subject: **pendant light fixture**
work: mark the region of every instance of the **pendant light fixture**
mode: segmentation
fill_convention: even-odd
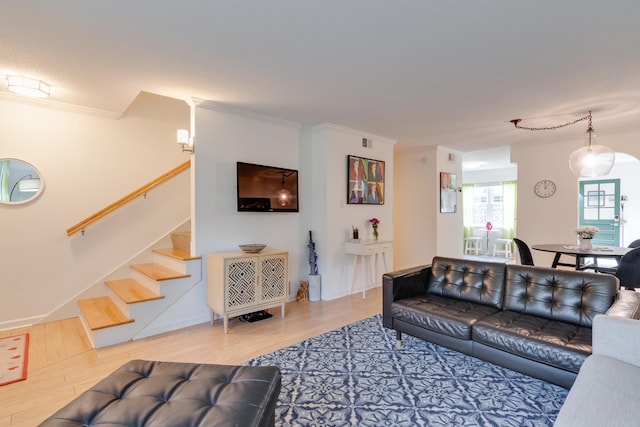
[[[597,136],[592,125],[592,115],[590,110],[587,115],[571,122],[549,127],[538,127],[540,128],[520,126],[521,119],[514,119],[510,121],[516,128],[533,131],[558,129],[564,127],[586,120],[588,121],[588,126],[585,135],[585,145],[572,153],[569,158],[569,165],[572,172],[576,177],[595,177],[608,175],[612,168],[615,162],[615,153],[611,148],[597,144],[596,140]]]
[[[288,190],[286,189],[285,184],[285,173],[282,173],[282,189],[279,190],[276,194],[276,198],[279,205],[283,207],[288,206],[291,202],[292,197],[292,193]]]
[[[611,148],[597,144],[596,142],[597,136],[591,122],[591,112],[589,112],[588,127],[585,136],[585,145],[572,153],[569,158],[570,168],[576,177],[595,177],[608,175],[612,168],[615,162],[615,154]]]

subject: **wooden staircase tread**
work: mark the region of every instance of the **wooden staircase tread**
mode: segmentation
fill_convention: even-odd
[[[124,279],[107,281],[104,283],[121,299],[128,304],[132,304],[142,302],[155,300],[164,298],[164,296],[155,293],[134,279],[128,278]]]
[[[101,329],[133,322],[133,320],[128,318],[125,314],[121,312],[112,300],[107,296],[78,300],[78,303],[82,311],[90,329],[95,331]]]
[[[154,280],[159,281],[190,277],[190,275],[185,273],[181,273],[166,267],[160,264],[154,263],[144,263],[140,264],[134,264],[130,265],[131,268],[149,277]]]
[[[189,251],[183,249],[175,248],[165,248],[161,249],[153,249],[152,252],[157,253],[184,261],[201,259],[201,256],[192,256]]]

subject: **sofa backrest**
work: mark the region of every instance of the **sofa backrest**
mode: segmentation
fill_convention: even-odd
[[[508,265],[506,271],[506,278],[504,310],[514,311],[583,326],[591,327],[595,316],[599,314],[605,314],[615,301],[619,286],[619,282],[613,275],[592,273],[570,270],[566,270],[518,265]]]
[[[505,264],[440,257],[434,257],[431,267],[431,274],[428,282],[427,293],[435,294],[490,306],[502,309],[505,274]]]

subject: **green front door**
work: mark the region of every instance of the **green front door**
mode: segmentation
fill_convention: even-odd
[[[600,230],[595,236],[593,240],[593,245],[614,246],[619,246],[620,242],[620,179],[607,179],[601,180],[580,181],[579,205],[580,215],[580,225],[585,225],[597,226]]]

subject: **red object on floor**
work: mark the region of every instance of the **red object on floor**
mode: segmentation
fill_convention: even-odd
[[[29,333],[10,337],[0,338],[0,386],[27,379]]]

